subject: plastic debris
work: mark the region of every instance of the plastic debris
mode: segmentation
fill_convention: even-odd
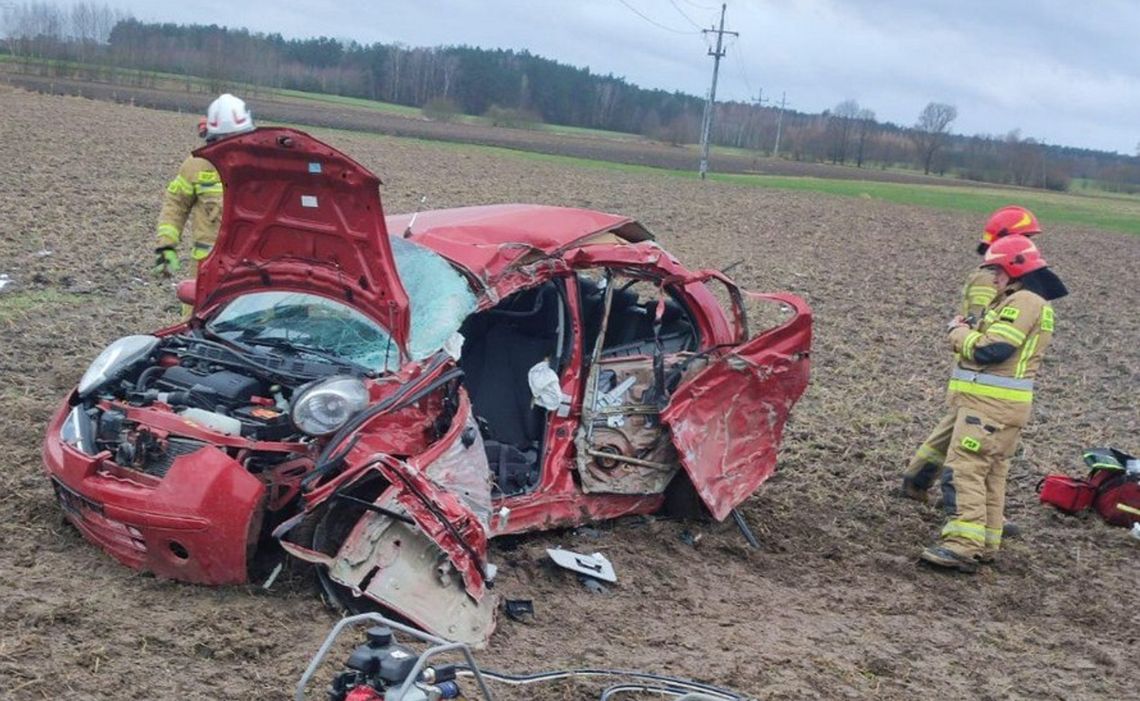
[[[546,549],[549,556],[559,566],[589,577],[613,583],[617,581],[616,574],[610,561],[599,552],[592,555],[585,555],[560,548]]]
[[[5,287],[6,287],[14,281],[6,274],[0,274],[0,291],[3,291]]]

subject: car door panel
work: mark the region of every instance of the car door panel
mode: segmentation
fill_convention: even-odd
[[[809,351],[811,339],[811,312],[804,301],[793,295],[756,295],[787,305],[795,312],[784,324],[760,333],[741,345],[727,349],[706,368],[678,386],[661,417],[670,430],[680,461],[699,496],[716,519],[722,520],[774,472],[777,452],[790,409],[806,389],[809,376]]]

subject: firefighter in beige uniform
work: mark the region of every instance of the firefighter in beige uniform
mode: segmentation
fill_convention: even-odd
[[[996,241],[986,253],[982,267],[992,270],[998,294],[973,328],[957,316],[948,337],[959,360],[950,380],[949,414],[946,419],[954,422],[946,458],[947,484],[953,495],[954,510],[941,532],[940,542],[923,550],[920,558],[934,565],[973,573],[978,563],[992,558],[1000,547],[1008,463],[1031,412],[1034,379],[1053,334],[1055,319],[1051,302],[1068,292],[1030,240],[1014,234]]]
[[[926,503],[929,489],[942,480],[946,454],[954,425],[954,416],[948,413],[935,427],[913,456],[903,475],[902,495]],[[1009,235],[1033,236],[1042,232],[1038,221],[1031,211],[1019,206],[1011,205],[999,209],[992,213],[984,226],[983,233],[977,248],[978,255],[984,255],[993,242]],[[979,319],[997,294],[991,271],[981,268],[972,272],[964,285],[959,312],[966,319]],[[953,511],[953,504],[943,490],[943,507],[948,511]]]
[[[167,186],[156,230],[157,245],[154,272],[159,275],[170,276],[180,271],[181,267],[178,251],[183,229],[188,222],[192,240],[192,272],[196,274],[198,263],[209,255],[217,236],[222,214],[223,186],[216,169],[205,159],[189,156],[182,164],[177,175]],[[253,120],[243,101],[227,93],[217,98],[209,107],[204,124],[200,123],[200,133],[208,142],[253,130]]]

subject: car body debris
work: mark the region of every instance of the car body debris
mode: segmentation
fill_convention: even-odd
[[[548,548],[547,554],[555,564],[563,568],[603,581],[613,583],[617,581],[616,573],[610,561],[602,553],[595,553],[591,555],[585,555],[560,548]]]

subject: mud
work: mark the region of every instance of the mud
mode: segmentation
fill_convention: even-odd
[[[998,564],[969,579],[916,567],[916,554],[941,526],[937,511],[892,497],[900,468],[939,414],[948,361],[941,334],[964,274],[973,264],[977,217],[883,203],[555,165],[424,142],[313,130],[381,175],[388,211],[410,211],[425,193],[430,207],[520,201],[588,207],[637,215],[678,257],[695,266],[722,267],[744,257],[732,275],[756,289],[787,289],[808,298],[816,313],[813,383],[788,426],[778,474],[743,506],[762,547],[751,551],[732,526],[642,518],[501,542],[494,548],[501,596],[533,599],[537,615],[527,624],[503,619],[481,663],[514,673],[580,665],[631,668],[691,677],[769,698],[1053,698],[1130,698],[1137,686],[1136,540],[1091,518],[1064,517],[1037,505],[1033,486],[1048,471],[1079,473],[1079,449],[1104,443],[1139,450],[1140,416],[1133,399],[1140,369],[1140,290],[1134,281],[1140,238],[1047,223],[1042,248],[1074,293],[1057,304],[1057,332],[1040,385],[1036,416],[1012,469],[1008,515],[1026,530],[1024,537],[1009,541]],[[64,524],[40,465],[39,448],[48,415],[101,347],[120,335],[151,330],[178,318],[171,286],[150,279],[152,229],[161,191],[194,141],[194,117],[78,98],[36,95],[0,86],[0,271],[14,280],[0,292],[0,637],[0,697],[16,699],[284,699],[336,617],[319,602],[310,573],[298,565],[266,591],[254,586],[207,589],[136,575],[95,550]],[[545,562],[544,549],[554,545],[607,554],[620,582],[595,595]],[[562,685],[511,698],[589,699],[593,688]]]

